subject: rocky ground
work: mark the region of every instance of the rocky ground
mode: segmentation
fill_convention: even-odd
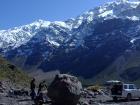
[[[54,80],[50,86],[48,88],[48,96],[50,97],[49,101],[47,100],[47,103],[43,104],[46,105],[52,105],[50,98],[51,99],[56,99],[53,101],[57,102],[61,102],[64,105],[75,105],[77,104],[68,104],[72,101],[78,103],[77,105],[136,105],[140,105],[140,99],[134,99],[128,102],[126,100],[122,99],[121,98],[118,102],[114,102],[111,97],[104,92],[104,90],[102,90],[94,92],[85,88],[83,89],[81,86],[81,84],[76,77],[68,75],[58,75]],[[35,105],[33,101],[31,100],[30,95],[30,90],[26,88],[21,87],[19,88],[18,86],[18,88],[12,85],[11,83],[3,82],[4,83],[0,83],[0,105]],[[44,98],[44,101],[45,100],[49,98],[47,97]],[[45,95],[46,97],[46,92],[45,90]],[[52,104],[55,105],[59,105],[57,104]]]
[[[33,105],[33,103],[29,97],[22,97],[20,96],[21,97],[17,96],[19,97],[15,96],[16,97],[10,97],[6,95],[0,94],[0,105]]]
[[[90,105],[94,105],[98,104],[96,105],[140,105],[140,100],[136,99],[132,100],[133,101],[127,102],[126,100],[122,99],[117,102],[114,102],[111,97],[104,95],[97,95],[96,98],[92,99],[95,101],[93,102],[97,104],[92,104]]]
[[[86,97],[88,98],[82,97],[80,100],[80,101],[79,105],[140,105],[140,100],[136,99],[129,102],[128,102],[125,100],[120,100],[116,103],[112,101],[112,98],[106,95],[96,95],[96,97],[94,96],[95,97],[91,96]],[[7,94],[0,93],[0,105],[34,105],[34,103],[30,98],[29,96],[12,96],[12,97],[5,95]],[[43,104],[46,105],[51,105],[49,104]]]

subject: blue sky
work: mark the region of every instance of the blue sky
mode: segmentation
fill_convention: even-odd
[[[73,18],[79,15],[88,10],[112,0],[0,0],[0,30],[5,29],[11,28],[17,26],[23,25],[31,23],[36,20],[41,19],[51,21],[57,21],[61,20],[62,21],[71,18]]]

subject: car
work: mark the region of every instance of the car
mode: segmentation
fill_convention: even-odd
[[[114,101],[116,101],[120,98],[124,98],[128,100],[129,101],[133,98],[140,98],[140,89],[137,88],[135,84],[129,84],[121,83],[117,83],[119,84],[114,84],[111,89],[111,96],[112,96]]]

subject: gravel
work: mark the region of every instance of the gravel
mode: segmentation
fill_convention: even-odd
[[[132,101],[128,102],[126,100],[122,99],[117,102],[118,103],[113,102],[111,97],[104,95],[96,95],[96,98],[94,97],[81,98],[80,101],[79,105],[140,105],[140,100],[138,99],[133,99]],[[34,105],[34,103],[30,98],[29,96],[22,96],[8,97],[6,94],[0,93],[0,105]],[[47,105],[49,104],[45,104],[43,105]]]

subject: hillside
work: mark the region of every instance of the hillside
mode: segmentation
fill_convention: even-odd
[[[136,83],[139,87],[140,85],[140,52],[136,51],[132,52],[128,52],[122,55],[115,60],[112,64],[97,75],[94,77],[89,79],[85,79],[81,78],[81,81],[83,81],[83,84],[87,85],[95,83],[97,84],[101,84],[105,82],[105,81],[112,80],[118,80],[128,83]]]
[[[5,60],[4,58],[0,57],[0,81],[11,81],[9,82],[14,83],[18,85],[18,84],[21,85],[27,85],[29,83],[30,77],[25,73],[18,68],[14,65]]]

